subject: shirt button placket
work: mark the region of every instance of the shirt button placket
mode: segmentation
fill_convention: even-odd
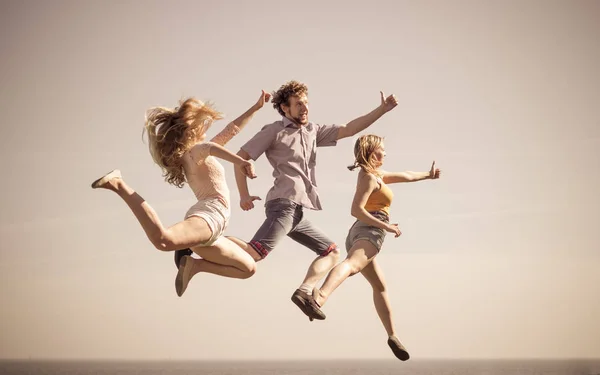
[[[304,165],[303,165],[305,172],[308,177],[308,163],[307,146],[308,142],[307,141],[307,133],[304,127],[301,131],[301,142],[303,153],[303,157]]]

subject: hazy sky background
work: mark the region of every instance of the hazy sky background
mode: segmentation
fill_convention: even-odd
[[[241,281],[200,274],[181,299],[175,295],[173,255],[155,251],[126,205],[114,194],[89,188],[91,181],[112,169],[120,167],[127,181],[155,208],[167,226],[179,221],[195,200],[189,188],[177,189],[164,182],[141,137],[145,109],[154,105],[172,106],[188,95],[215,102],[228,118],[214,125],[211,136],[256,101],[261,89],[274,90],[292,78],[308,84],[311,121],[343,124],[379,105],[379,90],[396,95],[400,104],[367,131],[386,137],[387,170],[427,170],[434,159],[443,171],[442,180],[394,186],[393,219],[404,232],[398,240],[388,236],[379,260],[385,272],[400,338],[415,358],[532,357],[600,357],[600,247],[598,243],[600,196],[600,1],[236,1],[52,1],[2,1],[0,15],[0,107],[2,111],[1,155],[4,162],[0,217],[0,358],[107,358],[180,359],[391,358],[384,331],[374,310],[369,284],[360,275],[347,280],[326,305],[327,321],[310,323],[290,300],[314,255],[287,238],[263,263],[253,278]],[[357,175],[344,168],[352,162],[353,139],[345,139],[334,148],[319,148],[317,177],[325,210],[307,215],[341,245],[353,220],[349,213]],[[264,218],[262,205],[250,212],[241,211],[231,166],[225,165],[234,207],[228,233],[249,240]],[[228,147],[234,152],[264,124],[280,119],[277,113],[267,105]],[[264,156],[256,164],[259,178],[251,182],[251,193],[264,197],[272,182],[270,166]]]

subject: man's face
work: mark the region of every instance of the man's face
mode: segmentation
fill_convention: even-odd
[[[307,95],[303,94],[299,96],[291,96],[289,99],[289,105],[282,105],[282,108],[287,118],[288,118],[298,125],[306,125],[308,122],[308,100]]]

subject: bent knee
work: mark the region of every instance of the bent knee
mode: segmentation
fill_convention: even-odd
[[[359,273],[362,269],[359,267],[355,265],[351,265],[350,268],[350,275],[348,276],[353,276]]]
[[[243,279],[247,279],[249,278],[255,274],[257,270],[257,266],[255,262],[251,262],[253,263],[247,265],[243,270],[244,272]]]
[[[384,293],[387,291],[386,286],[385,284],[381,283],[375,283],[377,284],[372,284],[373,292],[376,293]]]
[[[181,244],[175,243],[176,242],[171,240],[168,238],[162,237],[151,241],[153,242],[152,243],[157,250],[162,251],[171,251],[180,250],[182,249]]]
[[[337,245],[333,244],[332,244],[328,250],[323,253],[323,255],[335,260],[337,262],[339,259],[341,254],[339,249]]]
[[[350,275],[348,276],[352,276],[356,274],[361,272],[364,267],[363,265],[356,262],[349,260],[344,261],[346,262],[348,266],[350,271]]]
[[[171,245],[172,247],[172,241],[168,241],[166,237],[161,234],[157,234],[157,235],[150,236],[150,240],[155,248],[160,251],[169,251],[170,247]]]

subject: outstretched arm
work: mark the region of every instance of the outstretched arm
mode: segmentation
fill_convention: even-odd
[[[250,162],[233,153],[222,146],[218,144],[212,144],[212,146],[210,149],[210,155],[230,162],[237,168],[244,170],[249,167],[252,171],[254,170]],[[256,176],[252,176],[253,179]]]
[[[380,92],[381,96],[381,103],[378,107],[367,114],[357,118],[340,127],[337,139],[340,139],[353,136],[362,131],[371,125],[386,113],[390,111],[398,105],[397,100],[393,94],[386,98],[383,92]]]
[[[267,93],[263,90],[260,97],[257,102],[253,105],[245,112],[237,118],[232,122],[227,125],[221,132],[211,139],[211,142],[218,143],[216,144],[224,145],[243,129],[251,119],[255,113],[263,107],[265,103],[270,101],[271,94]]]
[[[385,184],[408,182],[413,182],[420,181],[426,179],[439,179],[441,171],[435,168],[435,161],[434,161],[429,172],[414,172],[410,171],[398,172],[383,172],[383,180]]]
[[[240,173],[251,178],[255,178],[256,176],[252,163],[234,154],[219,144],[211,142],[207,142],[205,143],[199,143],[192,147],[190,153],[193,160],[199,164],[204,162],[208,156],[213,156],[232,163],[235,167],[236,171],[240,168]]]
[[[371,174],[360,171],[359,173],[356,192],[352,204],[351,211],[351,215],[363,222],[367,224],[395,234],[397,238],[400,234],[397,224],[389,224],[376,218],[365,209],[365,206],[372,192],[378,187],[378,183],[375,177]]]

